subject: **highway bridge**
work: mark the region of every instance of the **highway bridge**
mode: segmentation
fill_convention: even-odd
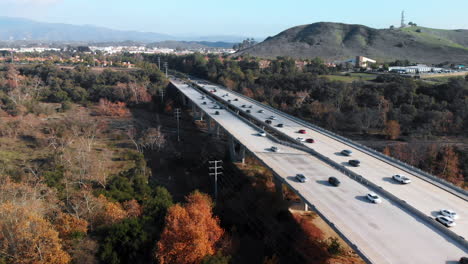
[[[396,161],[383,157],[369,149],[239,94],[226,88],[194,78],[190,83],[174,78],[170,81],[180,93],[183,100],[191,104],[194,116],[206,122],[211,133],[217,133],[221,130],[228,135],[231,157],[236,161],[242,161],[247,150],[273,172],[278,190],[281,190],[281,184],[286,184],[302,198],[304,203],[314,210],[368,263],[455,263],[460,257],[468,255],[468,247],[465,238],[468,234],[468,206],[466,192]],[[450,230],[433,220],[438,211],[444,208],[455,210],[460,216],[455,227]],[[345,148],[353,151],[352,158],[362,162],[360,167],[351,167],[347,165],[348,158],[339,153]],[[405,185],[398,184],[391,179],[393,174],[403,174],[411,178],[412,183]],[[383,201],[380,205],[367,202],[365,195],[371,192],[379,193]],[[328,184],[327,179],[331,176],[337,177],[342,182],[338,188]],[[299,172],[309,177],[309,182],[299,183],[294,177]],[[314,143],[294,142],[297,137],[314,138]],[[259,132],[265,128],[269,133],[267,137],[259,136]],[[275,117],[270,126],[263,122],[271,116]],[[279,152],[270,151],[272,146],[279,147]],[[306,130],[306,134],[298,134],[301,129]]]

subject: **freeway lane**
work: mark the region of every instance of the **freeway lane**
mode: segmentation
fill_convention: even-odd
[[[370,181],[380,186],[429,216],[435,217],[439,209],[450,209],[456,211],[461,217],[456,221],[457,225],[451,229],[462,237],[468,238],[468,203],[467,201],[444,190],[412,174],[402,170],[340,141],[339,141],[310,128],[306,128],[307,134],[299,134],[297,130],[304,129],[304,126],[287,117],[271,111],[260,103],[256,103],[252,108],[243,108],[242,105],[252,105],[252,102],[248,101],[242,97],[237,96],[224,87],[218,85],[208,84],[203,81],[196,81],[207,91],[217,89],[214,93],[226,101],[231,100],[231,104],[238,107],[244,111],[250,109],[252,115],[262,120],[266,120],[271,116],[275,116],[277,120],[272,120],[272,126],[277,130],[286,134],[294,139],[298,137],[309,138],[313,138],[316,143],[304,143],[304,145],[315,150],[336,162],[346,165],[349,159],[357,159],[361,161],[361,166],[357,168],[347,167]],[[399,185],[390,178],[395,174],[402,174],[410,177],[413,183],[406,185]],[[346,157],[339,154],[343,149],[349,149],[353,151],[353,157]],[[275,127],[279,123],[284,124],[283,128]],[[257,111],[263,109],[263,114]],[[226,93],[230,95],[222,97]],[[239,101],[233,101],[236,97]]]
[[[352,240],[371,259],[378,263],[444,263],[451,260],[457,260],[457,254],[463,257],[463,251],[446,240],[438,231],[406,213],[399,207],[384,199],[381,205],[372,204],[363,197],[369,190],[364,186],[345,176],[338,173],[335,169],[328,166],[323,166],[322,162],[310,156],[293,156],[277,154],[264,154],[258,155],[266,164],[273,164],[272,169],[303,195],[309,202],[313,204],[345,234],[352,234]],[[297,173],[303,173],[309,177],[309,183],[299,183],[291,178]],[[327,180],[329,176],[337,176],[342,183],[339,187],[334,187],[328,184]]]
[[[213,115],[214,111],[210,100],[202,99],[200,93],[184,84],[176,81],[172,81],[178,89],[193,101],[231,134],[233,135],[256,156],[261,160],[286,182],[300,193],[309,203],[313,205],[328,219],[351,241],[358,246],[373,263],[444,263],[457,260],[467,253],[433,228],[428,226],[385,199],[382,204],[377,205],[369,203],[363,198],[370,190],[308,154],[285,146],[280,146],[281,153],[273,153],[267,150],[272,145],[276,144],[268,138],[256,136],[257,129],[244,122],[237,116],[225,110],[219,110],[221,115]],[[342,185],[337,188],[329,186],[326,182],[329,176],[336,176],[342,181]],[[311,179],[306,183],[299,183],[292,178],[297,173],[303,173]],[[202,101],[208,101],[207,105],[203,105]]]

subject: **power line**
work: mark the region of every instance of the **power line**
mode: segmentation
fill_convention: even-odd
[[[218,175],[224,174],[220,171],[218,170],[222,169],[222,166],[218,164],[222,164],[222,160],[217,160],[213,161],[209,161],[209,165],[214,164],[214,167],[209,167],[209,170],[214,172],[210,172],[209,174],[210,176],[214,176],[215,180],[214,188],[215,192],[215,202],[217,199],[218,191],[217,187]]]
[[[181,113],[181,109],[180,108],[176,108],[174,113],[177,120],[177,141],[180,142],[180,135],[179,122]]]

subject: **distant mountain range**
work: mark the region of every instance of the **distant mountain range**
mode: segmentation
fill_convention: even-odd
[[[102,42],[119,42],[124,41],[147,42],[154,42],[170,40],[183,41],[191,41],[222,42],[235,43],[240,42],[247,37],[239,36],[173,36],[164,34],[149,32],[127,31],[116,30],[90,25],[77,25],[54,23],[46,23],[20,18],[0,17],[0,41],[32,41],[55,42],[91,42],[95,43]]]
[[[468,30],[449,30],[435,29],[415,26],[391,29],[376,29],[360,25],[355,25],[336,23],[321,22],[312,24],[299,26],[288,29],[254,46],[238,52],[233,56],[247,54],[259,57],[273,58],[279,56],[287,56],[295,58],[312,58],[319,57],[327,61],[345,60],[359,55],[382,61],[392,61],[398,59],[402,60],[407,59],[412,62],[427,63],[440,63],[444,62],[457,63],[468,63]]]

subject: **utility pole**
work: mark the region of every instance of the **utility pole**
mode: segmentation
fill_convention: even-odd
[[[215,191],[215,201],[217,200],[218,192],[217,185],[218,175],[224,174],[218,170],[222,170],[222,166],[220,165],[222,162],[222,160],[216,160],[214,161],[209,161],[209,164],[215,166],[209,167],[210,172],[211,171],[214,171],[209,173],[210,176],[214,176],[215,180],[215,185],[214,183]]]
[[[158,58],[158,69],[161,70],[161,68],[160,59],[161,59],[159,55]]]
[[[159,95],[161,98],[161,103],[163,103],[163,100],[165,95],[165,91],[163,88],[159,91]]]
[[[166,79],[168,76],[168,63],[166,62],[164,62],[165,71]]]
[[[179,143],[180,141],[180,135],[179,122],[181,113],[181,109],[180,108],[176,108],[174,114],[175,112],[175,116],[177,120],[177,139]]]

